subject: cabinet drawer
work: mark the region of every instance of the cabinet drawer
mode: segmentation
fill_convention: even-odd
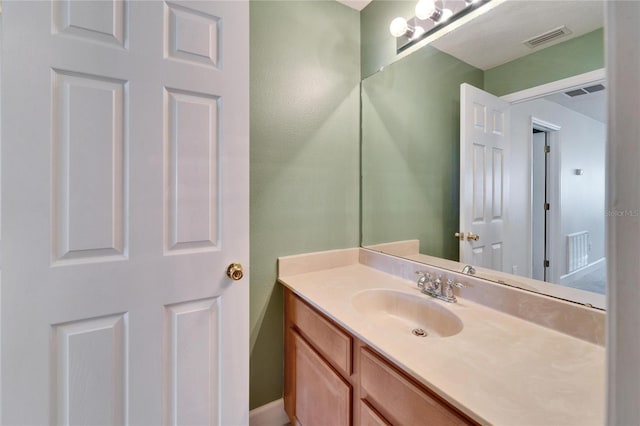
[[[362,348],[360,352],[360,371],[361,397],[367,401],[389,421],[393,424],[402,425],[426,424],[445,425],[462,425],[473,424],[449,407],[442,401],[424,389],[416,385],[393,367],[366,348]]]
[[[292,292],[287,292],[287,302],[290,306],[291,320],[301,334],[305,336],[310,343],[339,371],[346,377],[350,376],[352,372],[352,340],[350,336],[334,325],[296,296]]]
[[[351,416],[351,387],[310,347],[301,336],[294,332],[293,336],[295,349],[296,372],[295,376],[296,386],[296,399],[295,416],[298,423],[303,426],[322,425],[349,426]]]

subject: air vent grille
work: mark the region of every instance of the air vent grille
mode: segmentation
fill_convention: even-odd
[[[572,33],[566,26],[562,26],[557,28],[536,36],[522,42],[526,45],[526,46],[533,49],[543,44],[545,44]]]
[[[581,88],[579,89],[571,90],[563,93],[566,95],[570,97],[575,97],[588,94],[589,92]]]
[[[601,91],[606,89],[603,84],[596,84],[594,85],[588,86],[580,88],[574,89],[564,92],[565,95],[571,98]]]
[[[589,87],[584,87],[584,90],[590,93],[592,93],[604,90],[605,88],[606,87],[602,84],[595,84],[597,85],[587,86]]]

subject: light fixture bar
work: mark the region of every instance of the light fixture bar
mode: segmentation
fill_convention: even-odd
[[[389,30],[396,39],[396,44],[397,54],[414,45],[427,37],[474,10],[491,1],[492,0],[419,0],[416,6],[416,16],[408,20],[401,18],[397,18],[393,20]]]

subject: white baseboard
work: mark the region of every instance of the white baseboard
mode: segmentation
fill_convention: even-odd
[[[284,409],[284,401],[282,398],[256,408],[250,411],[249,422],[249,426],[282,426],[289,423],[289,419]]]

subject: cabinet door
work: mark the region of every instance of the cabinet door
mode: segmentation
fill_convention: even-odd
[[[368,403],[363,400],[360,400],[360,426],[389,426],[390,424],[375,411]]]
[[[295,387],[296,391],[295,408],[296,421],[302,426],[319,425],[349,425],[351,410],[351,388],[305,341],[299,334],[293,333],[295,353]]]

